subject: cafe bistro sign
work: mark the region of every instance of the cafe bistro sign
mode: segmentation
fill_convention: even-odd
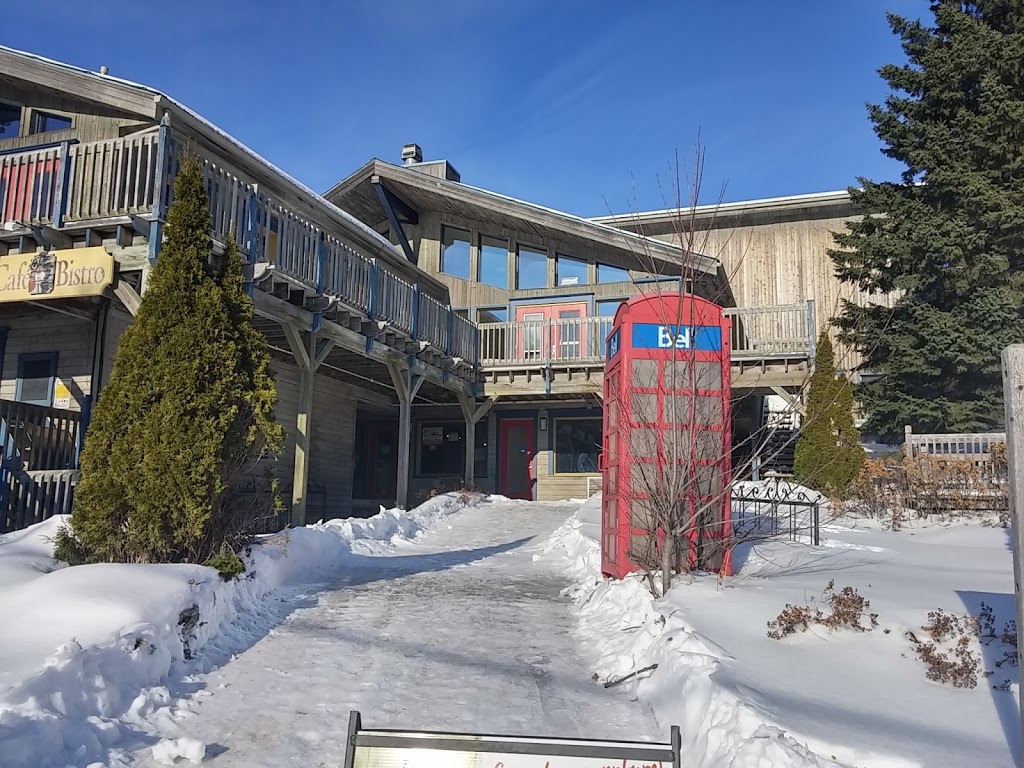
[[[36,253],[16,254],[0,257],[0,302],[30,301],[47,299],[72,298],[100,295],[113,281],[114,271],[114,259],[102,246],[74,249],[41,251]]]

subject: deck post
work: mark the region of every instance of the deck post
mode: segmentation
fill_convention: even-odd
[[[307,496],[312,426],[312,412],[316,372],[336,344],[333,340],[318,341],[315,331],[304,336],[291,322],[282,325],[296,361],[299,374],[294,461],[290,524],[296,527],[306,525]]]
[[[1024,627],[1024,594],[1021,589],[1024,582],[1024,522],[1020,518],[1021,507],[1024,502],[1024,345],[1018,344],[1006,347],[1002,353],[1002,367],[1009,491],[1009,510],[1014,539],[1013,554],[1015,581],[1016,613],[1017,627]],[[1024,689],[1018,691],[1020,718],[1020,742],[1024,745]],[[1018,647],[1018,665],[1024,656]]]
[[[459,391],[458,395],[459,403],[466,423],[464,485],[468,489],[474,485],[475,473],[475,429],[480,420],[487,414],[497,400],[497,396],[493,396],[477,407],[471,396],[464,392]]]
[[[411,408],[412,402],[424,380],[424,375],[415,375],[409,370],[401,370],[397,364],[388,362],[387,366],[399,401],[399,424],[397,482],[396,502],[399,508],[409,509],[409,464],[412,438],[411,427]]]

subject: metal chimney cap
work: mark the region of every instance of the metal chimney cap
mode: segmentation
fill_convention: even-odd
[[[103,75],[107,75],[109,74],[109,70],[107,66],[103,64],[100,68],[100,74]]]
[[[407,165],[422,162],[423,157],[421,147],[417,144],[413,143],[403,145],[401,156],[403,162]]]

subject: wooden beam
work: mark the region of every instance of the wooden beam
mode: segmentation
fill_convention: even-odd
[[[488,413],[498,399],[496,396],[492,396],[477,408],[475,402],[470,396],[460,392],[457,397],[466,423],[465,452],[464,485],[468,488],[474,485],[475,471],[475,429],[482,417]]]
[[[336,347],[336,341],[329,339],[324,339],[319,343],[312,366],[313,370],[317,370],[324,362],[330,353]]]
[[[300,371],[312,371],[311,359],[301,335],[300,331],[291,323],[286,322],[281,324],[289,344],[289,346],[297,362]]]
[[[37,243],[51,246],[57,249],[71,249],[73,246],[73,241],[68,235],[47,225],[33,225],[31,228],[33,238]]]
[[[291,516],[291,526],[304,526],[306,522],[307,497],[312,423],[311,418],[315,385],[315,371],[309,367],[309,362],[316,354],[316,335],[312,333],[308,337],[308,349],[303,348],[302,352],[306,362],[305,366],[299,364],[299,377],[293,476]],[[296,332],[296,336],[301,347],[301,340]]]
[[[805,414],[805,408],[799,397],[789,392],[781,386],[773,385],[770,388],[774,394],[784,399],[789,406],[796,412],[802,416]]]
[[[1021,512],[1024,505],[1024,344],[1007,346],[1001,355],[1009,487],[1009,505],[1013,542],[1013,558],[1015,579],[1016,613],[1017,627],[1024,627],[1024,523],[1021,519]],[[1017,737],[1024,739],[1024,689],[1018,692],[1020,711],[1020,732]],[[1024,659],[1021,650],[1016,649],[1017,663]]]
[[[424,379],[424,376],[415,376],[408,370],[402,370],[397,364],[389,363],[388,368],[395,389],[399,397],[399,424],[397,480],[396,500],[399,507],[408,508],[409,495],[410,455],[412,438],[411,431],[411,405]]]
[[[123,280],[119,280],[113,292],[133,317],[137,315],[139,307],[141,303],[141,297],[130,284]]]

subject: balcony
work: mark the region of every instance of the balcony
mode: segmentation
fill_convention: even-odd
[[[480,324],[479,362],[485,376],[485,390],[492,394],[564,393],[599,392],[602,384],[605,358],[605,340],[612,326],[609,316],[563,319],[490,323]],[[779,387],[797,387],[805,380],[814,355],[815,337],[812,302],[800,304],[747,308],[726,308],[723,313],[732,321],[731,350],[734,388]]]
[[[163,125],[124,137],[88,143],[69,142],[0,154],[0,256],[13,246],[21,251],[47,243],[62,247],[103,242],[116,256],[123,272],[145,266],[159,251],[163,222],[172,201],[174,180],[186,144],[200,156],[212,215],[210,234],[217,248],[233,240],[250,264],[251,276],[268,295],[314,312],[366,337],[366,353],[404,366],[410,354],[441,372],[436,378],[443,387],[450,375],[469,383],[476,382],[477,332],[474,324],[452,311],[443,285],[396,255],[368,229],[301,185],[251,157],[231,154],[231,160]],[[245,173],[235,165],[258,166],[267,173]]]

